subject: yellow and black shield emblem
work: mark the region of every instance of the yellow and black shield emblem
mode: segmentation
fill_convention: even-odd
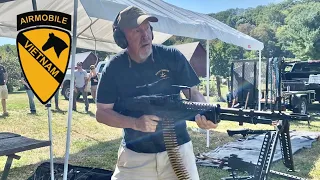
[[[18,33],[16,41],[17,41],[17,47],[20,64],[27,82],[34,93],[41,103],[46,104],[51,99],[62,83],[68,66],[71,49],[71,37],[69,32],[63,29],[71,30],[71,19],[69,15],[63,13],[48,11],[34,11],[22,15],[18,15],[17,25],[18,29],[25,29]],[[70,29],[67,28],[66,23],[70,23]],[[67,22],[66,18],[70,18]]]

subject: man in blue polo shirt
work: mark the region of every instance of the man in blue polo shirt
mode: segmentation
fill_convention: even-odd
[[[147,180],[170,179],[177,179],[169,160],[166,150],[163,138],[162,130],[156,129],[160,118],[152,115],[122,114],[121,109],[117,105],[117,100],[144,95],[162,94],[164,95],[177,94],[181,91],[171,85],[182,85],[191,87],[191,93],[192,101],[206,102],[202,94],[197,90],[196,86],[200,81],[187,60],[178,50],[160,45],[152,45],[153,34],[149,22],[158,22],[157,18],[146,14],[138,8],[132,7],[128,7],[120,12],[114,23],[114,38],[117,44],[125,50],[119,53],[107,64],[102,73],[97,92],[97,107],[96,118],[98,122],[111,126],[124,129],[124,137],[118,152],[118,159],[112,179],[125,180]],[[195,157],[191,140],[188,134],[185,121],[180,121],[175,128],[179,149],[184,166],[188,172],[192,180],[198,180],[199,177],[195,161]],[[195,118],[199,127],[203,129],[209,129],[216,128],[217,125],[208,120],[203,116],[197,115]],[[189,91],[182,91],[188,99],[190,96]]]

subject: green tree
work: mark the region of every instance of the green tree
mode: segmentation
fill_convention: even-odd
[[[2,56],[2,60],[0,63],[1,64],[6,68],[8,75],[8,81],[7,85],[8,89],[9,92],[13,92],[15,89],[19,88],[21,84],[20,85],[19,79],[20,81],[20,73],[22,72],[21,68],[17,54],[16,46],[14,45],[2,45],[4,46],[0,46],[0,55]]]
[[[245,24],[240,24],[237,26],[237,30],[247,35],[250,35],[253,30],[255,29],[255,25],[253,25],[249,23],[243,23]]]
[[[264,48],[262,51],[262,56],[267,58],[274,57],[278,57],[282,55],[283,54],[281,51],[281,47],[277,45],[277,39],[276,39],[274,30],[268,25],[266,24],[259,24],[256,28],[251,31],[251,36],[264,43]]]
[[[320,59],[320,2],[307,2],[309,3],[298,4],[287,10],[286,9],[287,15],[285,22],[286,24],[282,27],[278,29],[277,34],[279,41],[285,50],[291,51],[296,57],[302,60],[315,59]]]
[[[216,13],[212,13],[208,15],[218,20],[219,21],[224,23],[230,26],[231,27],[235,28],[239,19],[240,16],[239,15],[243,14],[245,10],[243,9],[235,8],[237,9],[229,9],[225,11],[223,11]]]
[[[320,44],[319,35],[320,20],[319,17],[320,10],[319,9],[320,0],[285,0],[280,3],[263,6],[259,6],[255,8],[239,9],[230,9],[216,13],[212,13],[208,15],[264,43],[264,48],[262,52],[262,58],[275,57],[281,57],[307,59],[319,59]],[[163,44],[168,45],[187,43],[198,41],[205,47],[206,40],[198,40],[190,38],[173,36]],[[241,59],[243,58],[252,59],[257,57],[257,52],[244,50],[241,48],[234,52],[240,53],[236,57]],[[215,52],[218,59],[222,54],[224,59],[234,59],[235,55],[234,55],[230,49],[229,52]],[[230,47],[222,44],[223,48],[214,47],[215,51],[227,51]]]
[[[193,38],[178,36],[173,36],[171,37],[163,43],[164,45],[168,46],[181,44],[190,43],[198,41],[203,41],[204,43],[204,40],[198,40]]]
[[[224,77],[225,78],[229,76],[230,72],[230,62],[231,60],[242,59],[243,57],[243,49],[237,46],[231,45],[218,40],[215,40],[211,42],[209,55],[211,67],[210,68],[211,75],[214,75],[216,78],[216,83],[219,100],[222,100],[221,94],[220,77]]]
[[[211,67],[211,74],[221,76],[226,77],[228,76],[229,68],[229,60],[226,56],[226,52],[228,48],[227,44],[223,42],[216,40],[218,41],[213,41],[210,46],[210,51],[209,55]]]

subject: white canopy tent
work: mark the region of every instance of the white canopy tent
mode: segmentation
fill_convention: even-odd
[[[173,35],[188,37],[207,40],[207,97],[209,102],[209,47],[209,40],[218,39],[222,41],[242,47],[248,50],[259,50],[259,92],[261,89],[261,51],[264,47],[263,43],[224,24],[207,15],[194,12],[177,7],[160,0],[79,0],[73,0],[54,0],[38,1],[35,3],[36,0],[15,0],[2,3],[0,3],[0,36],[5,37],[16,38],[17,33],[16,28],[16,18],[18,14],[34,10],[32,4],[36,4],[36,10],[52,10],[72,14],[73,22],[72,35],[76,33],[76,36],[72,36],[72,57],[74,57],[76,47],[111,52],[118,52],[121,50],[114,42],[112,35],[112,23],[119,11],[131,5],[136,6],[157,17],[160,21],[152,24],[154,31],[154,39],[153,43],[157,44],[161,44]],[[72,117],[72,106],[73,94],[71,94],[69,103],[67,141],[64,174],[64,180],[66,179],[68,158],[69,154],[71,121]],[[71,81],[74,81],[74,71],[72,68],[71,77]],[[70,91],[72,92],[74,88],[74,83],[71,83]],[[209,133],[207,133],[207,148],[209,145]],[[73,67],[75,59],[72,58],[71,63]],[[261,97],[261,93],[259,93],[259,100]]]
[[[160,0],[95,0],[80,0],[88,16],[94,18],[102,19],[110,22],[111,24],[118,12],[130,5],[136,6],[153,15],[159,19],[159,22],[152,24],[155,33],[160,32],[173,35],[209,40],[216,39],[242,47],[248,50],[263,50],[264,44],[247,35],[242,33],[207,15],[190,11],[170,4]],[[106,28],[107,32],[112,31],[111,26]]]
[[[112,33],[112,23],[103,19],[91,18],[87,15],[80,2],[77,11],[78,16],[77,27],[77,47],[81,48],[90,49],[95,49],[101,51],[118,53],[117,52],[123,50],[114,43]],[[18,32],[16,27],[17,15],[24,12],[33,11],[32,0],[15,0],[2,3],[0,3],[0,37],[16,38]],[[72,15],[74,10],[74,5],[73,0],[38,0],[36,4],[38,10],[47,10],[58,11],[66,13]],[[159,32],[155,32],[154,37],[154,43],[162,43],[173,35],[166,34]]]

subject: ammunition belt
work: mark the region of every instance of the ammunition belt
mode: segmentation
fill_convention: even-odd
[[[169,160],[175,173],[179,180],[191,180],[189,174],[183,164],[183,162],[181,156],[179,152],[176,134],[175,131],[175,127],[174,120],[172,120],[168,118],[163,118],[163,125],[162,123],[163,129],[163,133],[164,141]]]

